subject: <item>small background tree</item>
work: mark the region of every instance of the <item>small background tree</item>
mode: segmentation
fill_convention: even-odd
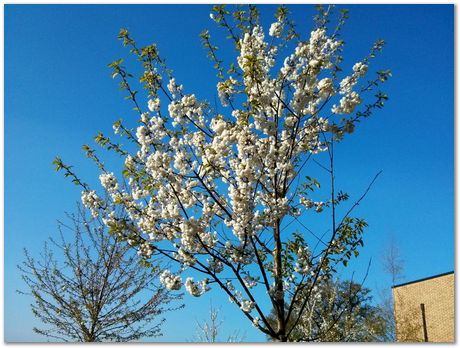
[[[381,261],[384,272],[390,276],[391,280],[391,286],[393,286],[404,278],[404,261],[401,255],[396,239],[392,235],[384,251]],[[383,317],[386,323],[386,330],[385,339],[386,341],[395,342],[397,338],[396,335],[396,326],[394,308],[394,301],[392,291],[390,288],[385,288],[380,290],[380,294],[381,302],[380,306]]]
[[[220,309],[214,308],[211,302],[209,312],[209,319],[202,322],[198,321],[196,323],[196,332],[195,336],[192,341],[195,342],[202,342],[211,343],[222,342],[235,343],[244,341],[244,335],[237,330],[235,331],[224,339],[222,336],[222,328],[224,321],[220,316]]]
[[[153,284],[159,273],[158,266],[142,260],[143,266],[139,268],[139,258],[127,244],[121,243],[115,237],[108,234],[101,220],[87,218],[83,209],[79,205],[77,214],[68,214],[71,224],[58,223],[60,240],[49,239],[51,243],[46,243],[38,261],[25,250],[26,259],[19,268],[24,273],[22,277],[30,289],[29,293],[19,292],[33,296],[32,311],[43,323],[44,327],[34,327],[34,331],[49,338],[70,342],[96,342],[111,341],[124,342],[138,340],[143,337],[155,337],[161,335],[162,314],[175,308],[169,307],[170,301],[179,299],[181,295],[173,295],[164,288]],[[71,233],[74,241],[68,242],[65,235]]]
[[[291,340],[296,341],[337,342],[374,342],[384,340],[386,329],[386,322],[380,307],[372,305],[371,290],[356,282],[336,280],[320,283],[311,296],[312,300],[293,330]],[[294,323],[290,322],[286,325],[290,329]],[[271,320],[276,319],[273,314]]]
[[[391,277],[392,286],[396,285],[396,283],[404,278],[403,271],[404,273],[404,261],[401,255],[396,239],[392,236],[387,246],[382,258],[382,263],[384,271]]]
[[[386,323],[387,331],[386,335],[388,341],[399,342],[423,342],[423,329],[421,315],[418,304],[409,302],[402,298],[401,293],[397,291],[392,291],[392,289],[385,289],[383,296],[382,310]],[[396,238],[392,236],[387,245],[382,259],[383,269],[391,278],[391,285],[394,286],[401,282],[404,278],[404,261]],[[399,301],[399,314],[396,316],[394,303]]]

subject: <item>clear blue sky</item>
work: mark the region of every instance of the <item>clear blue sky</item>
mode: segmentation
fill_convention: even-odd
[[[112,123],[120,117],[126,119],[135,117],[106,66],[113,59],[130,56],[115,37],[120,27],[127,27],[140,44],[156,43],[186,90],[213,101],[216,81],[215,74],[197,36],[205,27],[222,34],[209,18],[210,6],[158,5],[115,6],[5,5],[5,253],[4,258],[5,280],[5,340],[10,341],[35,341],[43,339],[31,332],[35,321],[29,309],[29,298],[14,293],[16,289],[25,289],[15,266],[23,260],[22,249],[26,248],[36,255],[47,238],[56,235],[56,219],[62,219],[65,211],[72,211],[81,191],[54,171],[51,162],[56,155],[73,164],[84,179],[95,183],[96,172],[80,150],[82,144],[90,143],[97,130],[110,133]],[[373,263],[366,285],[374,289],[381,289],[391,285],[380,267],[380,258],[391,235],[398,241],[404,260],[406,281],[454,270],[454,65],[453,58],[454,36],[453,5],[355,5],[350,7],[350,18],[342,34],[347,44],[344,54],[348,67],[365,54],[375,39],[384,38],[388,44],[374,66],[391,69],[394,75],[384,88],[391,99],[385,108],[361,124],[355,133],[337,148],[339,160],[337,164],[339,186],[357,197],[379,169],[384,172],[358,211],[364,217],[370,224],[365,236],[365,247],[359,259],[353,261],[351,268],[362,276],[370,258]],[[249,341],[265,340],[216,288],[199,300],[186,297],[186,309],[168,316],[164,329],[163,341],[185,341],[193,336],[195,319],[205,318],[210,299],[222,307],[226,330],[240,329]],[[298,28],[306,34],[311,27],[312,6],[291,6]],[[262,6],[263,24],[272,22],[274,6]]]

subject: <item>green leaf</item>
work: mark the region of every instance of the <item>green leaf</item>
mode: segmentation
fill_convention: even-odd
[[[52,163],[55,165],[55,171],[58,171],[62,169],[63,168],[63,164],[61,159],[58,157],[56,157],[53,161]]]

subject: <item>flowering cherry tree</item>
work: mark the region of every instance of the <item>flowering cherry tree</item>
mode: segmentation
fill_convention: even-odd
[[[382,106],[388,97],[377,89],[390,75],[390,71],[378,71],[374,77],[366,77],[371,61],[385,44],[380,39],[371,47],[370,53],[344,74],[341,67],[344,42],[339,35],[347,17],[346,10],[335,14],[332,7],[319,7],[312,32],[304,39],[290,18],[287,7],[281,7],[276,11],[274,23],[267,29],[260,25],[258,8],[237,6],[231,11],[222,5],[213,7],[210,18],[227,32],[237,51],[236,64],[225,65],[208,31],[201,33],[202,42],[217,71],[217,93],[225,112],[220,113],[186,89],[173,75],[155,45],[139,47],[127,30],[122,29],[118,36],[142,64],[144,71],[139,80],[148,94],[147,100],[141,101],[140,94],[133,87],[133,79],[119,59],[109,65],[139,115],[139,125],[135,129],[120,120],[113,125],[115,133],[135,145],[135,152],[101,133],[94,138],[98,144],[124,157],[123,172],[116,174],[108,169],[92,147],[85,145],[84,150],[100,169],[100,182],[111,199],[107,203],[58,158],[54,162],[57,170],[62,170],[83,188],[82,201],[95,217],[101,216],[111,232],[123,238],[145,258],[162,257],[170,261],[171,267],[162,271],[161,282],[172,291],[184,288],[193,296],[198,297],[212,288],[220,288],[256,328],[276,340],[288,341],[296,324],[307,309],[316,285],[331,278],[336,268],[346,263],[362,244],[362,234],[367,222],[350,215],[366,194],[362,196],[339,218],[336,207],[348,199],[348,195],[334,188],[334,147],[355,129],[356,124]],[[314,248],[306,237],[306,230],[298,232],[289,225],[309,215],[326,211],[330,233],[317,238],[320,247]],[[319,182],[305,173],[306,165],[319,156],[327,159],[327,165],[322,165],[330,179],[330,186],[322,201],[314,200],[311,194],[320,188]],[[266,319],[272,308],[276,317],[276,325]]]

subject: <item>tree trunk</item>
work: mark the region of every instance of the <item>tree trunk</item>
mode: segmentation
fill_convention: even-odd
[[[282,272],[282,260],[281,256],[282,247],[280,233],[280,220],[278,219],[275,224],[274,229],[274,239],[275,241],[274,258],[275,293],[276,313],[278,328],[277,332],[279,341],[283,342],[287,342],[286,330],[285,315],[285,306],[283,285]]]

